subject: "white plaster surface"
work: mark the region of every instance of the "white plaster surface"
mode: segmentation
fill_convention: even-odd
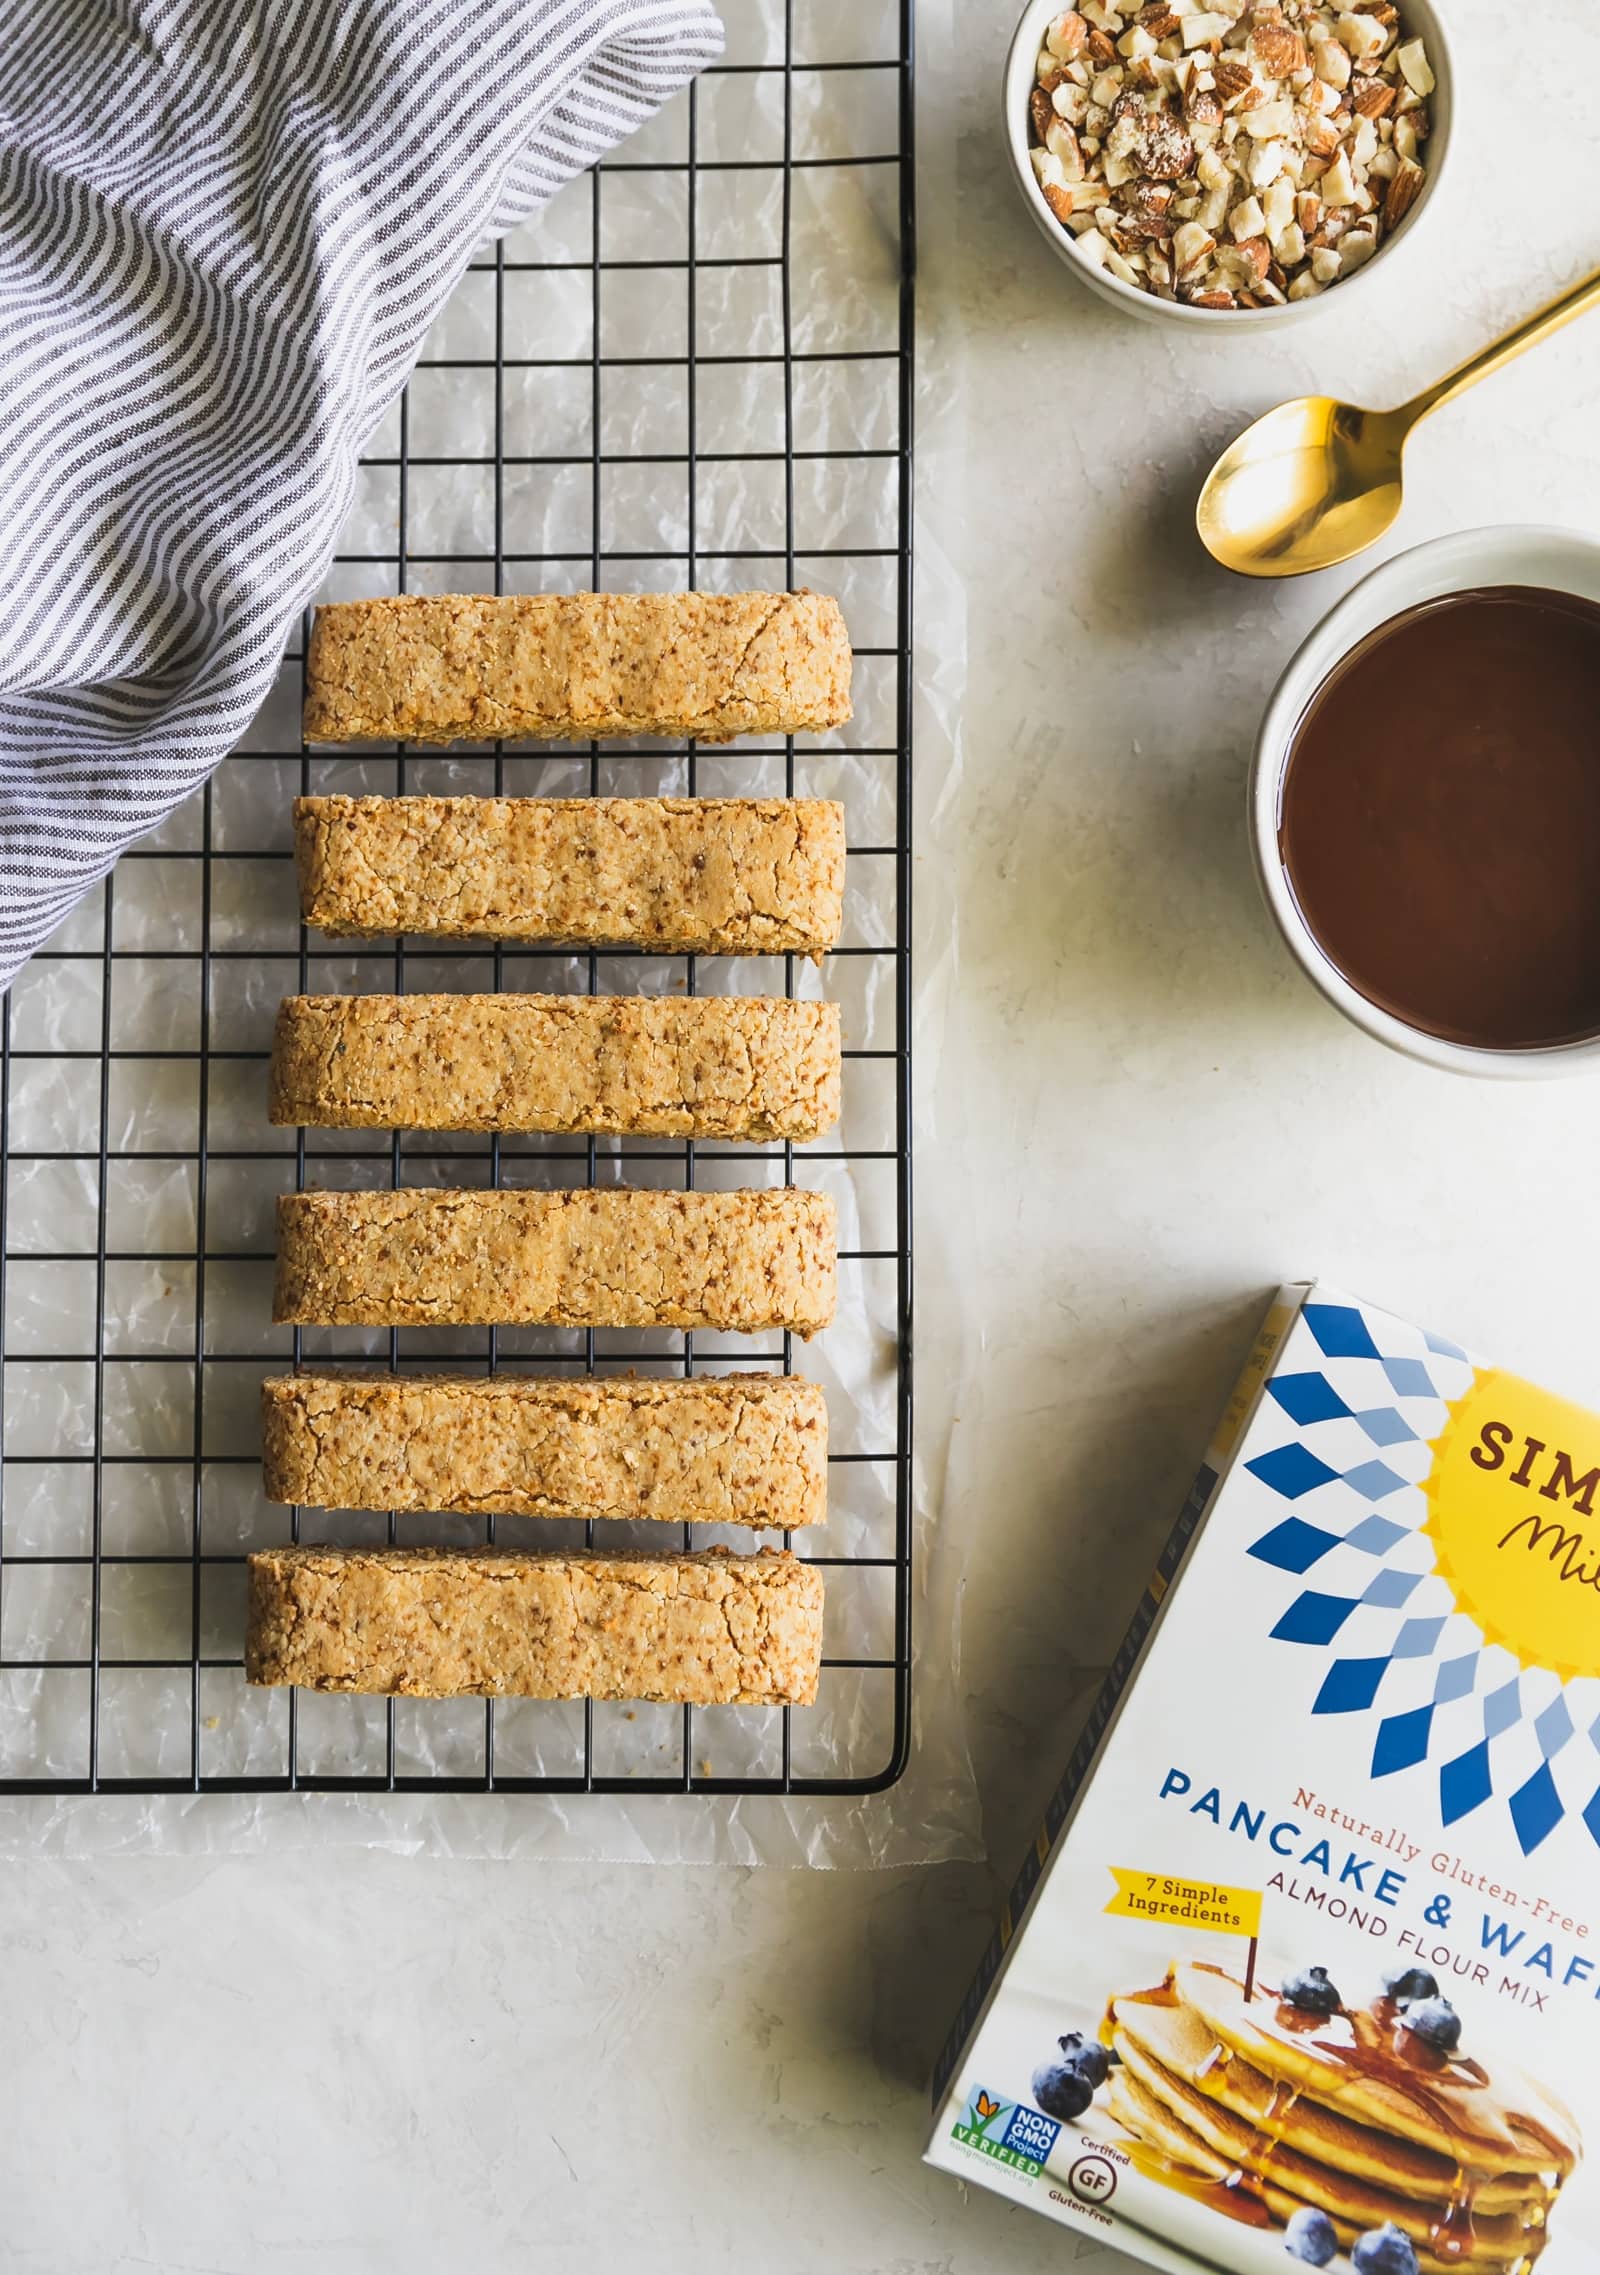
[[[931,713],[921,750],[919,954],[927,992],[921,1055],[919,1386],[925,1459],[946,1481],[945,1542],[965,1573],[961,1671],[991,1853],[1009,1874],[1178,1501],[1271,1281],[1317,1270],[1582,1395],[1600,1396],[1594,1087],[1472,1087],[1390,1058],[1343,1026],[1299,980],[1256,905],[1244,844],[1242,776],[1255,719],[1289,647],[1357,572],[1284,589],[1237,585],[1201,562],[1187,524],[1199,472],[1245,416],[1307,386],[1395,400],[1596,259],[1594,89],[1600,34],[1589,0],[1543,0],[1508,47],[1497,0],[1448,0],[1464,97],[1447,208],[1421,246],[1299,331],[1201,346],[1126,321],[1070,287],[1014,201],[991,110],[1010,15],[1004,0],[929,0],[923,23],[923,581],[929,682],[959,699],[959,752]],[[986,1934],[995,1885],[977,1865],[865,1875],[578,1867],[297,1851],[221,1859],[13,1860],[0,1869],[0,2267],[8,2275],[650,2270],[656,2275],[1028,2275],[1094,2254],[1046,2223],[919,2168],[926,2069]],[[1483,521],[1600,519],[1594,320],[1448,412],[1416,442],[1399,544]],[[950,1411],[957,1347],[980,1351],[979,1391]],[[927,1636],[923,1683],[950,1681],[942,1637]],[[965,616],[966,681],[951,660]]]

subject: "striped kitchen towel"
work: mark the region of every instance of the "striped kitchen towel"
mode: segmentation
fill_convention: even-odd
[[[0,0],[0,987],[123,850],[195,788],[234,745],[272,684],[286,639],[328,568],[363,444],[404,384],[426,331],[479,244],[510,229],[648,116],[720,50],[722,31],[708,0]]]

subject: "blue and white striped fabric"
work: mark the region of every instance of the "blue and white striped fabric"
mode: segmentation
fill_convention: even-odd
[[[405,382],[424,335],[478,245],[512,227],[638,125],[721,49],[711,0],[4,0],[0,10],[0,988],[119,853],[197,786],[237,740],[270,687],[287,635],[327,570],[364,442]]]

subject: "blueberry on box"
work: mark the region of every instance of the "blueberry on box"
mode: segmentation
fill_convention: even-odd
[[[1105,2081],[1112,2063],[1112,2055],[1096,2041],[1085,2041],[1082,2032],[1073,2031],[1063,2035],[1058,2040],[1064,2066],[1074,2066],[1081,2072],[1093,2090],[1097,2090]]]
[[[1453,2052],[1460,2042],[1462,2027],[1460,2018],[1449,2002],[1440,1996],[1415,1999],[1403,2009],[1400,2018],[1401,2027],[1414,2033],[1419,2040],[1436,2051],[1445,2054]]]
[[[1337,2252],[1337,2235],[1332,2221],[1324,2211],[1304,2205],[1291,2216],[1285,2230],[1285,2248],[1293,2256],[1314,2267],[1325,2267]]]
[[[1035,2104],[1046,2114],[1063,2122],[1070,2122],[1083,2115],[1092,2104],[1094,2088],[1080,2067],[1069,2058],[1043,2063],[1033,2074],[1031,2088]]]
[[[1410,2238],[1391,2221],[1380,2228],[1360,2235],[1352,2249],[1351,2258],[1357,2275],[1418,2275],[1418,2258]]]
[[[1330,2015],[1340,2010],[1343,2002],[1337,1987],[1331,1982],[1326,1967],[1311,1966],[1286,1978],[1280,1986],[1279,2000],[1309,2014]]]
[[[1402,1963],[1386,1968],[1379,1979],[1385,1997],[1397,2004],[1404,2005],[1414,2001],[1436,1999],[1440,1993],[1436,1979],[1427,1969]]]

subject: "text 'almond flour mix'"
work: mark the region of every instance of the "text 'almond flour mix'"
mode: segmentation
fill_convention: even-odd
[[[1600,2262],[1600,2175],[1584,2165],[1584,2133],[1600,2130],[1600,1418],[1373,1308],[1312,1284],[1281,1289],[940,2060],[928,2161],[1162,2266],[1283,2272],[1295,2262],[1371,2275],[1593,2271]]]

